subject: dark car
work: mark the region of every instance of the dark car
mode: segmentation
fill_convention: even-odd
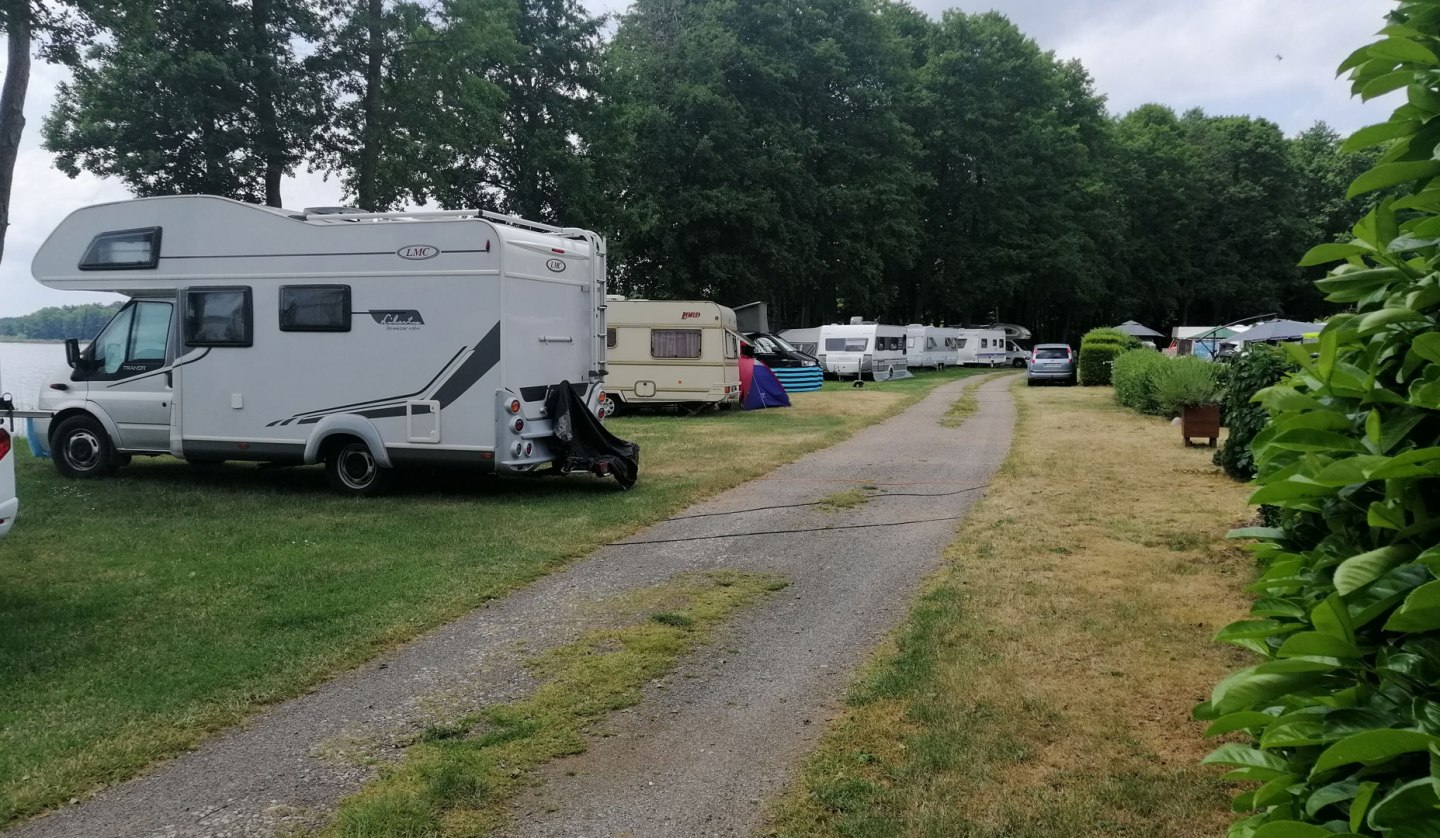
[[[750,354],[770,368],[787,392],[804,392],[820,389],[823,382],[823,370],[817,358],[803,351],[776,335],[764,332],[752,332],[745,335]]]
[[[1049,343],[1036,345],[1032,350],[1027,375],[1027,384],[1034,386],[1037,382],[1058,381],[1072,385],[1077,383],[1077,372],[1074,351],[1068,344]]]

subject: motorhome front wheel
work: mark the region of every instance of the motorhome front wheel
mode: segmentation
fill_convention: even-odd
[[[110,440],[102,425],[91,416],[73,416],[59,423],[52,436],[53,459],[57,469],[64,476],[74,478],[91,478],[109,475],[121,464]]]
[[[394,475],[392,470],[381,467],[375,460],[368,446],[363,442],[352,439],[334,447],[326,461],[327,476],[332,487],[343,494],[366,496],[382,494],[391,487]]]

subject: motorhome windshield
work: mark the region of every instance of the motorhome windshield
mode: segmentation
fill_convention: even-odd
[[[868,345],[868,338],[858,337],[856,338],[826,338],[825,343],[825,348],[827,352],[865,352]]]

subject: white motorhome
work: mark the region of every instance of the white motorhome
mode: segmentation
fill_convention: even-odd
[[[906,327],[907,334],[906,353],[909,367],[925,367],[939,369],[961,365],[958,341],[960,330],[955,328],[930,326],[919,324],[911,324]]]
[[[607,369],[606,393],[626,408],[647,405],[713,405],[738,404],[740,399],[739,341],[735,311],[709,301],[672,301],[629,299],[612,296],[607,303],[606,320]]]
[[[960,363],[965,365],[996,366],[1009,364],[1007,341],[1004,331],[999,329],[981,329],[965,328],[957,330],[958,334]]]
[[[546,401],[553,390],[556,413],[580,402],[592,416],[601,410],[605,354],[605,242],[598,234],[476,211],[361,213],[341,210],[287,211],[210,196],[175,196],[124,201],[82,208],[69,215],[40,247],[31,268],[36,279],[50,288],[115,292],[132,298],[82,352],[75,341],[66,342],[73,373],[41,390],[41,406],[52,415],[43,425],[58,470],[71,477],[106,475],[135,455],[169,454],[196,462],[252,460],[291,464],[325,463],[331,484],[343,493],[372,494],[386,489],[395,469],[414,466],[454,466],[518,474],[561,460],[571,422],[559,438]],[[596,461],[596,473],[613,469]],[[575,397],[560,390],[568,381]]]
[[[793,329],[782,332],[780,336],[818,359],[827,374],[842,378],[870,377],[876,380],[910,377],[906,354],[906,327],[853,321],[848,324],[832,324],[806,329]]]

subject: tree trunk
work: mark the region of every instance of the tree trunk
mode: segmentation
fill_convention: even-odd
[[[383,78],[384,40],[383,17],[383,0],[367,0],[367,31],[365,89],[363,103],[363,125],[357,183],[357,200],[360,207],[368,211],[380,211],[378,195],[378,167],[380,156],[380,128],[382,123],[380,109]]]
[[[275,207],[282,207],[281,190],[286,150],[282,141],[275,104],[277,90],[274,49],[270,39],[271,0],[252,0],[252,29],[254,40],[254,57],[256,76],[256,104],[258,151],[264,166],[265,204]]]
[[[30,74],[31,54],[31,20],[28,0],[19,0],[10,4],[9,16],[7,69],[0,95],[0,257],[3,257],[5,237],[9,225],[10,203],[14,170],[25,123],[23,112]]]

